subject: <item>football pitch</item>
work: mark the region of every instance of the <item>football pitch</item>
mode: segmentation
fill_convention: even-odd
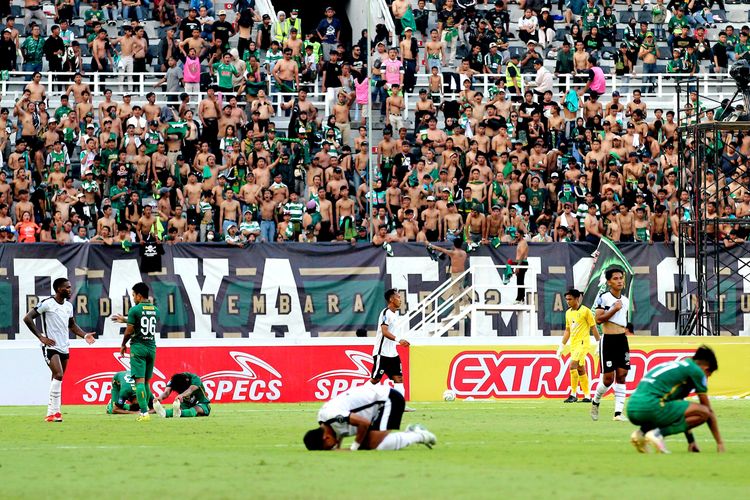
[[[559,400],[516,400],[487,402],[413,403],[416,413],[405,413],[402,428],[411,423],[422,423],[437,435],[438,443],[432,451],[419,444],[397,452],[307,452],[302,445],[303,432],[315,426],[319,404],[229,404],[213,406],[210,418],[160,419],[137,423],[134,416],[106,416],[103,407],[63,406],[64,423],[45,423],[43,407],[5,407],[0,410],[0,474],[3,498],[194,498],[209,499],[232,498],[378,498],[434,499],[439,498],[678,498],[708,496],[715,498],[747,498],[750,482],[747,470],[750,442],[747,427],[750,399],[713,401],[727,450],[720,456],[705,425],[694,433],[703,453],[688,455],[683,435],[667,438],[672,455],[639,455],[629,443],[632,424],[611,421],[612,399],[602,402],[602,420],[591,422],[588,404],[564,404]]]

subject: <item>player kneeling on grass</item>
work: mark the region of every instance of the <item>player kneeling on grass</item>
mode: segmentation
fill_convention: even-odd
[[[205,388],[199,376],[188,372],[174,374],[167,384],[166,389],[162,394],[155,399],[153,405],[155,413],[164,418],[197,417],[208,416],[210,413],[210,400],[207,395]],[[172,409],[165,409],[161,403],[173,392],[177,393],[172,405]]]
[[[419,425],[409,426],[405,432],[388,432],[399,428],[405,407],[405,401],[401,393],[385,385],[366,384],[352,389],[333,398],[322,406],[318,414],[319,427],[309,431],[305,435],[303,440],[307,450],[329,450],[340,449],[343,438],[349,436],[356,437],[349,450],[398,450],[416,443],[424,444],[430,448],[436,443],[435,435]]]
[[[667,363],[658,366],[647,373],[641,380],[629,401],[627,412],[631,422],[641,427],[631,434],[631,441],[639,452],[645,453],[649,444],[659,453],[669,453],[664,442],[664,436],[684,432],[688,442],[688,451],[695,452],[699,451],[691,429],[707,422],[717,444],[717,451],[724,452],[724,445],[719,432],[717,419],[710,405],[707,393],[707,379],[719,367],[714,353],[708,346],[701,346],[696,351],[693,357]],[[697,393],[700,403],[692,403],[684,400],[693,390]]]
[[[111,398],[106,407],[107,414],[135,414],[140,413],[140,408],[137,401],[135,381],[128,371],[120,371],[115,374],[112,380]],[[153,413],[153,396],[149,401],[150,413]]]

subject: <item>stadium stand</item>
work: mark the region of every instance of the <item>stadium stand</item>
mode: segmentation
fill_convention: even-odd
[[[592,0],[498,2],[398,0],[386,3],[394,18],[376,26],[368,67],[368,32],[353,41],[340,37],[342,23],[334,9],[317,10],[317,18],[300,19],[298,11],[275,12],[271,2],[247,0],[215,5],[208,1],[61,1],[53,5],[15,1],[0,13],[7,22],[0,41],[0,153],[0,241],[119,244],[156,238],[178,242],[221,241],[241,247],[259,241],[442,241],[460,238],[495,245],[513,240],[520,231],[533,242],[596,240],[604,234],[617,241],[671,241],[681,220],[690,217],[690,171],[679,166],[677,138],[678,124],[719,119],[734,110],[710,103],[730,98],[736,89],[727,68],[750,51],[745,5],[719,2],[717,11],[703,0],[614,4]],[[739,135],[726,141],[719,173],[727,184],[745,184],[750,140]],[[741,188],[722,200],[717,210],[750,215],[750,197]],[[697,94],[678,108],[678,82],[695,78]],[[375,131],[369,142],[365,123],[370,118]]]

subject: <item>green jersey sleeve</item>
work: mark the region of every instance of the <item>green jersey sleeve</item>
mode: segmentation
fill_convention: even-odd
[[[118,404],[120,396],[120,382],[118,379],[119,374],[115,374],[112,381],[111,396],[111,403]]]
[[[132,325],[137,328],[140,320],[140,315],[138,306],[134,306],[129,309],[128,313],[127,324]]]

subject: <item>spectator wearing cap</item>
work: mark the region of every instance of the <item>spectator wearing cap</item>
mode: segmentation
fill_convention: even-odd
[[[316,29],[316,31],[321,41],[323,53],[323,58],[327,63],[330,59],[330,54],[336,51],[340,39],[341,27],[341,23],[339,19],[334,17],[335,11],[330,5],[325,10],[325,16],[319,23]]]
[[[6,28],[5,27],[0,38],[0,71],[17,71],[17,49],[16,44],[12,37],[13,33],[10,29]]]
[[[651,86],[652,92],[656,85],[657,81],[656,76],[647,76],[656,73],[657,50],[652,31],[648,31],[645,36],[644,40],[639,49],[638,58],[643,61],[643,83]]]
[[[550,13],[549,7],[543,7],[539,16],[538,17],[538,33],[540,45],[544,48],[548,48],[555,40],[556,34],[554,24],[554,20]]]

